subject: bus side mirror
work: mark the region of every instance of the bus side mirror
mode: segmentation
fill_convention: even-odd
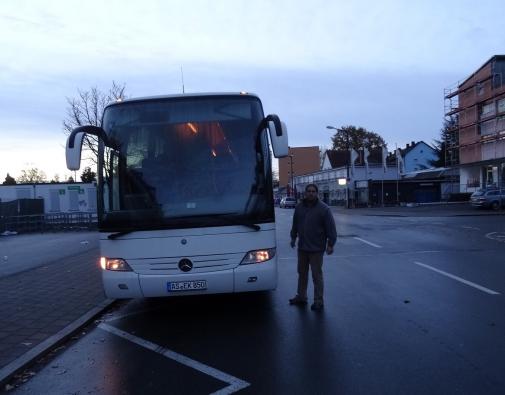
[[[283,121],[282,123],[277,115],[271,114],[266,117],[265,119],[269,131],[274,157],[279,158],[288,156],[288,141],[287,128]]]
[[[70,170],[79,170],[80,166],[82,146],[83,141],[86,134],[94,135],[104,142],[105,145],[114,149],[114,145],[105,132],[101,127],[93,126],[81,126],[73,129],[67,140],[66,147],[66,158],[67,168]]]
[[[72,134],[68,137],[66,145],[66,162],[68,170],[79,170],[80,166],[82,145],[86,133],[80,132],[72,136]]]

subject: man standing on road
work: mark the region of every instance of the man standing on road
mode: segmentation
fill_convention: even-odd
[[[291,233],[291,247],[294,248],[298,236],[298,284],[297,295],[288,301],[293,305],[303,305],[307,304],[307,290],[309,266],[311,270],[314,287],[314,302],[310,309],[318,311],[324,308],[323,293],[324,288],[322,267],[323,261],[323,257],[325,250],[328,255],[333,254],[333,247],[336,241],[337,235],[336,228],[333,216],[329,207],[318,199],[318,187],[314,184],[308,184],[305,189],[305,198],[296,206],[293,218]]]

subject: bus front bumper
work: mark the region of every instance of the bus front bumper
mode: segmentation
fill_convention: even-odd
[[[230,270],[186,274],[164,275],[140,275],[134,272],[124,272],[102,271],[102,278],[105,292],[108,298],[120,299],[129,298],[156,297],[163,297],[193,295],[227,293],[272,290],[276,288],[277,282],[277,268],[274,260],[258,264],[242,265]],[[188,289],[195,285],[205,284],[205,289]],[[177,287],[170,285],[176,283]],[[185,290],[172,290],[177,288]]]

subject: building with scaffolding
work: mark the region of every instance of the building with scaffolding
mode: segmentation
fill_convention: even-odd
[[[495,55],[463,81],[456,84],[444,90],[445,108],[445,130],[444,137],[446,166],[459,168],[460,184],[460,192],[472,192],[479,188],[492,187],[505,187],[505,55]]]

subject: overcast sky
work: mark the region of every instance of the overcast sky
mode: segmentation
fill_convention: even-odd
[[[191,1],[49,1],[0,0],[0,184],[8,172],[16,178],[24,168],[36,167],[44,171],[50,180],[56,172],[62,178],[71,174],[65,167],[64,151],[65,135],[61,125],[66,113],[66,98],[76,96],[78,89],[85,90],[95,86],[106,92],[114,81],[125,85],[129,97],[180,93],[182,65],[186,92],[225,91],[244,90],[258,94],[263,101],[265,113],[276,113],[287,123],[291,146],[330,145],[330,133],[324,126],[357,125],[379,133],[392,149],[414,140],[430,143],[439,136],[444,110],[443,89],[465,78],[492,56],[505,53],[505,35],[503,31],[504,1],[427,1],[348,1],[240,1]]]

